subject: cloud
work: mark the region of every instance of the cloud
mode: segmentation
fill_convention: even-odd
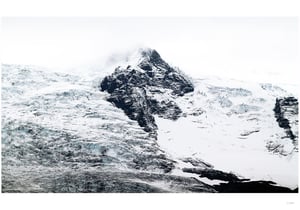
[[[278,75],[283,75],[285,82],[296,82],[293,76],[299,67],[297,59],[297,19],[291,18],[131,18],[81,18],[4,18],[2,28],[3,35],[2,56],[2,62],[7,63],[36,64],[62,70],[87,65],[97,65],[104,61],[107,56],[117,52],[122,52],[140,46],[146,46],[157,49],[160,54],[169,62],[179,67],[187,73],[193,76],[208,74],[254,80],[260,79],[265,80],[279,80]],[[273,72],[274,76],[269,73]]]

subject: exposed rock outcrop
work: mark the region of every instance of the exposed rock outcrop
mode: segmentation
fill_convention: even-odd
[[[215,189],[219,192],[224,193],[297,193],[298,189],[297,188],[293,190],[289,189],[290,188],[280,186],[276,186],[276,183],[269,181],[245,181],[247,182],[241,181],[243,182],[240,181],[236,182],[222,183],[218,185],[214,185]]]
[[[200,177],[205,177],[212,180],[220,180],[233,182],[238,181],[240,180],[237,176],[231,173],[227,173],[222,171],[209,168],[201,169],[203,168],[183,168],[183,172],[192,173],[198,174]]]
[[[277,98],[276,101],[274,110],[275,114],[275,117],[278,123],[279,127],[283,128],[285,131],[287,135],[287,137],[294,141],[298,138],[298,133],[294,132],[293,130],[293,126],[298,126],[298,101],[296,98],[292,97],[288,97],[284,98]]]
[[[158,90],[160,95],[167,91],[171,91],[172,97],[182,96],[186,93],[194,91],[193,85],[190,80],[177,69],[172,67],[164,61],[156,51],[151,49],[141,50],[139,61],[135,67],[127,66],[127,68],[118,67],[113,74],[104,78],[101,83],[100,86],[101,91],[107,91],[110,95],[107,100],[111,102],[124,111],[129,118],[137,121],[143,129],[151,134],[156,135],[157,126],[154,119],[153,114],[156,114],[161,117],[174,120],[178,119],[182,112],[179,106],[171,98],[167,97],[157,100],[154,96]]]

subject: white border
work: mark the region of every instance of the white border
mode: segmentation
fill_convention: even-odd
[[[298,0],[208,0],[206,1],[194,0],[108,0],[104,1],[96,0],[6,0],[2,0],[0,6],[0,16],[59,16],[63,17],[78,16],[84,17],[89,16],[148,16],[175,17],[195,16],[210,17],[214,16],[223,17],[250,17],[257,16],[261,17],[274,16],[295,16],[299,17],[300,5]],[[212,209],[217,208],[222,209],[226,208],[235,209],[299,209],[299,193],[297,194],[202,194],[70,194],[0,194],[0,205],[1,209],[49,209],[53,210],[60,209],[136,209],[142,210],[147,209],[155,210],[162,209],[185,209],[190,210],[207,208]]]
[[[1,0],[0,12],[2,16],[164,16],[218,16],[237,16],[241,17],[252,16],[299,16],[299,0]]]

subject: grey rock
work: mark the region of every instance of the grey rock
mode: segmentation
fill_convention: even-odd
[[[275,106],[273,110],[274,110],[276,120],[278,123],[279,127],[283,128],[290,139],[294,140],[299,137],[297,135],[293,133],[290,123],[291,119],[288,119],[292,116],[298,116],[298,101],[296,98],[292,97],[288,97],[284,98],[276,98]]]
[[[176,97],[185,95],[185,93],[192,92],[194,89],[192,82],[184,75],[179,70],[172,67],[164,61],[156,51],[151,49],[147,49],[141,52],[141,60],[136,70],[130,66],[126,68],[117,67],[114,73],[104,78],[99,87],[103,91],[107,91],[110,95],[107,100],[112,103],[117,107],[123,110],[128,117],[133,120],[136,120],[139,124],[146,131],[153,134],[155,137],[157,128],[153,114],[156,114],[161,117],[168,119],[176,120],[180,117],[182,112],[179,106],[172,99],[168,99],[159,101],[154,98],[152,94],[156,94],[158,90],[153,88],[167,89],[172,91],[172,95]],[[147,92],[151,93],[150,96]]]

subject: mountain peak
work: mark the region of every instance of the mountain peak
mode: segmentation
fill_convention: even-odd
[[[170,67],[161,57],[157,50],[151,48],[145,47],[139,47],[141,48],[136,48],[133,50],[129,51],[125,53],[118,54],[114,54],[109,57],[107,61],[107,65],[109,66],[113,66],[114,65],[115,67],[119,66],[122,68],[126,68],[129,66],[137,70],[147,71],[152,69],[153,66],[160,66],[161,68],[170,69]]]
[[[152,69],[151,67],[155,66],[156,67],[160,69],[165,68],[163,69],[170,70],[171,67],[162,59],[160,55],[157,51],[153,49],[147,48],[148,49],[143,49],[140,53],[142,57],[138,65],[140,68],[147,71]]]
[[[194,91],[194,88],[192,82],[180,72],[173,68],[161,58],[157,51],[149,48],[137,50],[133,56],[135,63],[133,66],[129,59],[126,67],[119,66],[111,75],[105,77],[102,81],[99,87],[102,91],[106,91],[111,94],[107,101],[114,103],[119,108],[123,109],[130,119],[137,120],[140,126],[144,128],[145,131],[152,133],[156,136],[157,125],[156,126],[153,114],[158,114],[166,118],[174,120],[178,119],[181,113],[181,111],[177,104],[168,97],[163,101],[159,101],[152,95],[155,95],[157,91],[164,92],[168,90],[172,91],[173,97],[182,96],[186,93]]]
[[[155,49],[147,48],[139,48],[138,52],[139,52],[142,57],[143,58],[149,60],[149,61],[152,60],[152,61],[157,59],[161,59],[161,58],[159,54]]]
[[[140,48],[129,56],[125,65],[120,65],[116,67],[115,71],[112,75],[105,78],[101,84],[101,89],[106,90],[113,91],[108,88],[106,83],[110,80],[115,80],[116,84],[112,89],[118,88],[124,84],[122,83],[129,83],[129,81],[134,82],[133,86],[153,86],[165,88],[173,90],[173,93],[177,95],[183,95],[186,93],[193,91],[193,84],[183,73],[172,67],[165,61],[164,61],[156,50],[149,48]],[[119,80],[125,80],[122,82]]]

